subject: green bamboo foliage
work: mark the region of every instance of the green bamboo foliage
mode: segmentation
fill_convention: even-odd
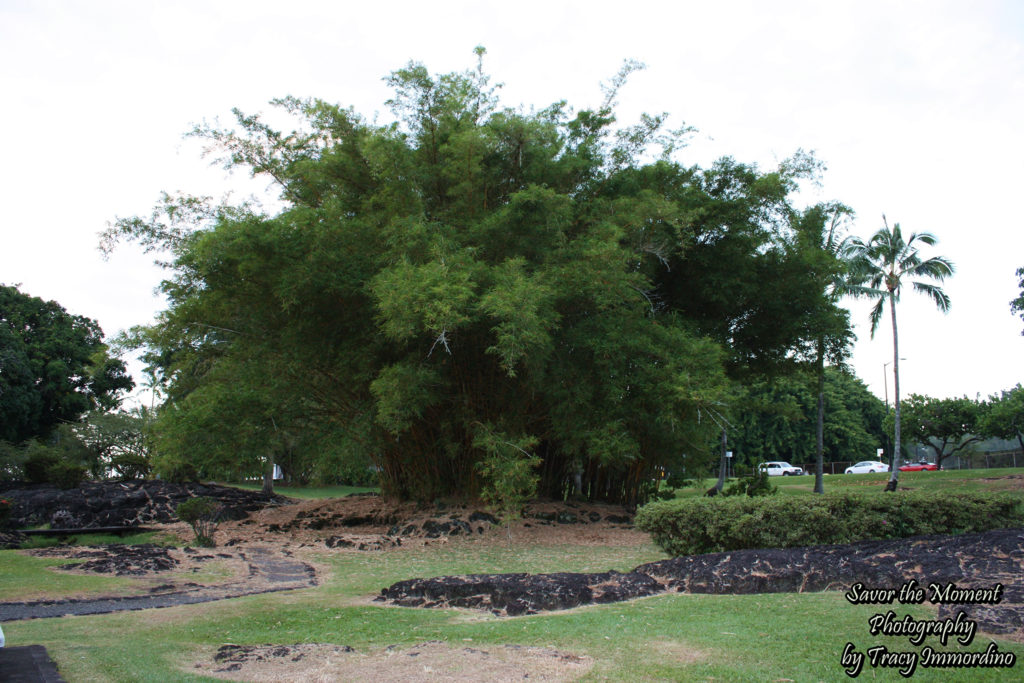
[[[327,434],[353,458],[371,461],[387,494],[416,499],[479,495],[487,453],[476,430],[484,423],[513,443],[530,443],[539,494],[637,502],[660,469],[701,463],[715,428],[707,414],[727,410],[729,343],[682,309],[688,276],[694,297],[703,297],[713,278],[675,267],[698,247],[705,265],[729,256],[741,279],[779,242],[779,221],[802,166],[764,173],[727,161],[706,172],[671,160],[686,131],[666,132],[661,117],[645,117],[636,127],[615,128],[614,101],[634,63],[607,86],[603,106],[574,112],[564,102],[531,112],[501,106],[482,68],[434,77],[422,65],[412,64],[391,74],[393,123],[378,124],[323,100],[280,100],[299,125],[290,134],[270,129],[258,117],[238,113],[235,128],[195,130],[227,164],[277,182],[284,208],[270,216],[251,206],[220,207],[168,196],[151,219],[119,219],[104,240],[135,239],[170,256],[171,275],[163,285],[170,305],[155,325],[136,331],[135,341],[169,380],[160,452],[192,455],[199,465],[226,468],[233,443],[237,460],[257,464],[266,454],[307,453],[315,461]],[[696,233],[713,225],[717,235],[747,234],[742,252],[712,254],[716,241]],[[770,352],[784,356],[796,337],[788,324]],[[753,310],[750,298],[729,304]],[[771,269],[760,265],[764,282],[771,282]]]

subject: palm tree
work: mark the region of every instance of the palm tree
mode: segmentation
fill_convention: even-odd
[[[955,271],[952,262],[940,256],[923,259],[918,251],[918,244],[934,245],[938,239],[930,233],[912,233],[905,241],[898,222],[890,229],[883,214],[884,227],[878,230],[866,243],[856,238],[850,241],[848,256],[851,260],[855,284],[851,289],[853,294],[878,299],[870,314],[872,339],[884,312],[884,303],[888,301],[892,320],[894,353],[893,360],[894,384],[894,444],[891,459],[891,475],[885,490],[896,491],[901,431],[899,389],[899,356],[896,309],[902,286],[912,284],[914,290],[929,296],[943,314],[949,310],[950,302],[948,295],[938,286],[914,278],[925,278],[941,282]]]

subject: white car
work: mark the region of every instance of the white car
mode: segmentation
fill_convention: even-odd
[[[865,473],[886,472],[890,471],[889,465],[878,461],[861,461],[846,469],[845,474]]]
[[[769,462],[759,465],[759,471],[766,472],[770,476],[788,476],[803,475],[804,473],[802,468],[792,465],[787,462],[775,461],[777,462]]]

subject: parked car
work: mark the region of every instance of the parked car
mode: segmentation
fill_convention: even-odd
[[[787,462],[776,461],[764,463],[758,466],[759,471],[767,472],[768,476],[788,476],[803,475],[804,472],[802,468],[792,465]]]
[[[940,469],[938,465],[934,463],[930,463],[922,460],[916,463],[909,463],[899,467],[899,471],[903,472],[920,471],[936,471]]]
[[[861,461],[845,469],[846,474],[864,473],[887,472],[891,471],[888,464],[877,461]]]

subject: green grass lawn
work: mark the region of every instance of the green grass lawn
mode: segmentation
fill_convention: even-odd
[[[554,648],[595,658],[595,666],[583,681],[723,680],[728,681],[845,681],[839,658],[847,641],[861,651],[881,644],[898,651],[914,650],[905,638],[871,637],[867,621],[878,608],[850,605],[839,592],[737,596],[663,595],[630,602],[515,618],[502,618],[465,610],[430,610],[382,607],[365,599],[396,579],[467,572],[624,569],[661,556],[653,546],[628,549],[544,547],[490,548],[478,553],[469,545],[387,553],[337,553],[330,556],[331,575],[323,586],[294,592],[254,596],[215,603],[133,613],[15,622],[3,625],[10,645],[40,643],[46,646],[68,681],[172,681],[207,680],[188,671],[194,662],[209,658],[220,644],[292,644],[306,642],[348,645],[368,654],[389,646],[405,647],[436,639],[457,647],[513,644]],[[1006,681],[1006,670],[973,670],[959,672],[917,670],[914,680]],[[934,610],[926,605],[897,607],[899,617],[935,618]],[[865,680],[901,680],[896,671],[866,669]],[[1001,642],[998,647],[1024,657],[1024,646]],[[989,640],[981,638],[965,649],[983,651]]]
[[[78,575],[45,569],[56,565],[75,564],[85,561],[58,557],[36,557],[12,551],[0,551],[0,601],[22,601],[38,599],[54,599],[70,595],[85,597],[93,595],[130,593],[142,589],[146,584],[134,578],[99,575]],[[31,537],[22,547],[26,549],[52,547],[65,542],[84,546],[120,543],[125,544],[151,543],[161,545],[181,544],[177,538],[162,532],[147,532],[122,536],[108,534],[81,534],[74,537],[61,537],[41,536]]]
[[[720,595],[662,595],[629,602],[514,618],[500,618],[478,611],[409,609],[382,606],[368,600],[395,580],[465,573],[627,570],[665,556],[652,543],[633,547],[513,545],[454,540],[447,544],[382,552],[323,552],[318,559],[327,570],[323,583],[315,588],[167,609],[94,616],[4,623],[8,645],[45,644],[67,681],[208,681],[194,671],[193,663],[208,660],[221,644],[270,644],[327,643],[348,645],[367,655],[392,645],[401,648],[432,640],[479,648],[508,644],[546,647],[592,657],[596,665],[581,681],[848,681],[839,660],[848,641],[860,652],[879,644],[893,651],[919,651],[904,637],[871,636],[868,619],[884,609],[868,605],[850,605],[838,591],[802,594]],[[1020,677],[1024,663],[1009,669],[916,669],[913,681],[1005,681]],[[0,551],[0,591],[10,600],[20,582],[30,586],[39,566],[22,562],[16,551]],[[906,485],[945,487],[951,490],[990,485],[976,471],[901,475]],[[858,480],[881,489],[884,475],[834,475],[826,479],[826,489],[859,486]],[[892,606],[898,617],[936,618],[935,608],[925,605]],[[904,681],[895,669],[875,669],[867,665],[861,680]],[[980,636],[968,646],[941,646],[931,637],[925,644],[940,650],[984,651],[990,640]],[[784,494],[801,495],[811,478],[806,477],[777,482]],[[1024,658],[1024,645],[997,640],[999,648]]]
[[[989,469],[900,472],[898,478],[900,489],[919,489],[955,492],[998,491],[1019,494],[1024,500],[1024,486],[1017,480],[1005,478],[1015,476],[1024,476],[1024,468],[994,468]],[[890,477],[889,473],[868,473],[864,474],[844,474],[826,475],[823,480],[825,492],[861,491],[877,489],[880,493]],[[811,475],[789,477],[779,476],[770,478],[771,484],[777,487],[780,495],[796,495],[813,494],[815,477]],[[713,477],[695,481],[693,485],[676,491],[676,498],[701,497],[716,481]]]

